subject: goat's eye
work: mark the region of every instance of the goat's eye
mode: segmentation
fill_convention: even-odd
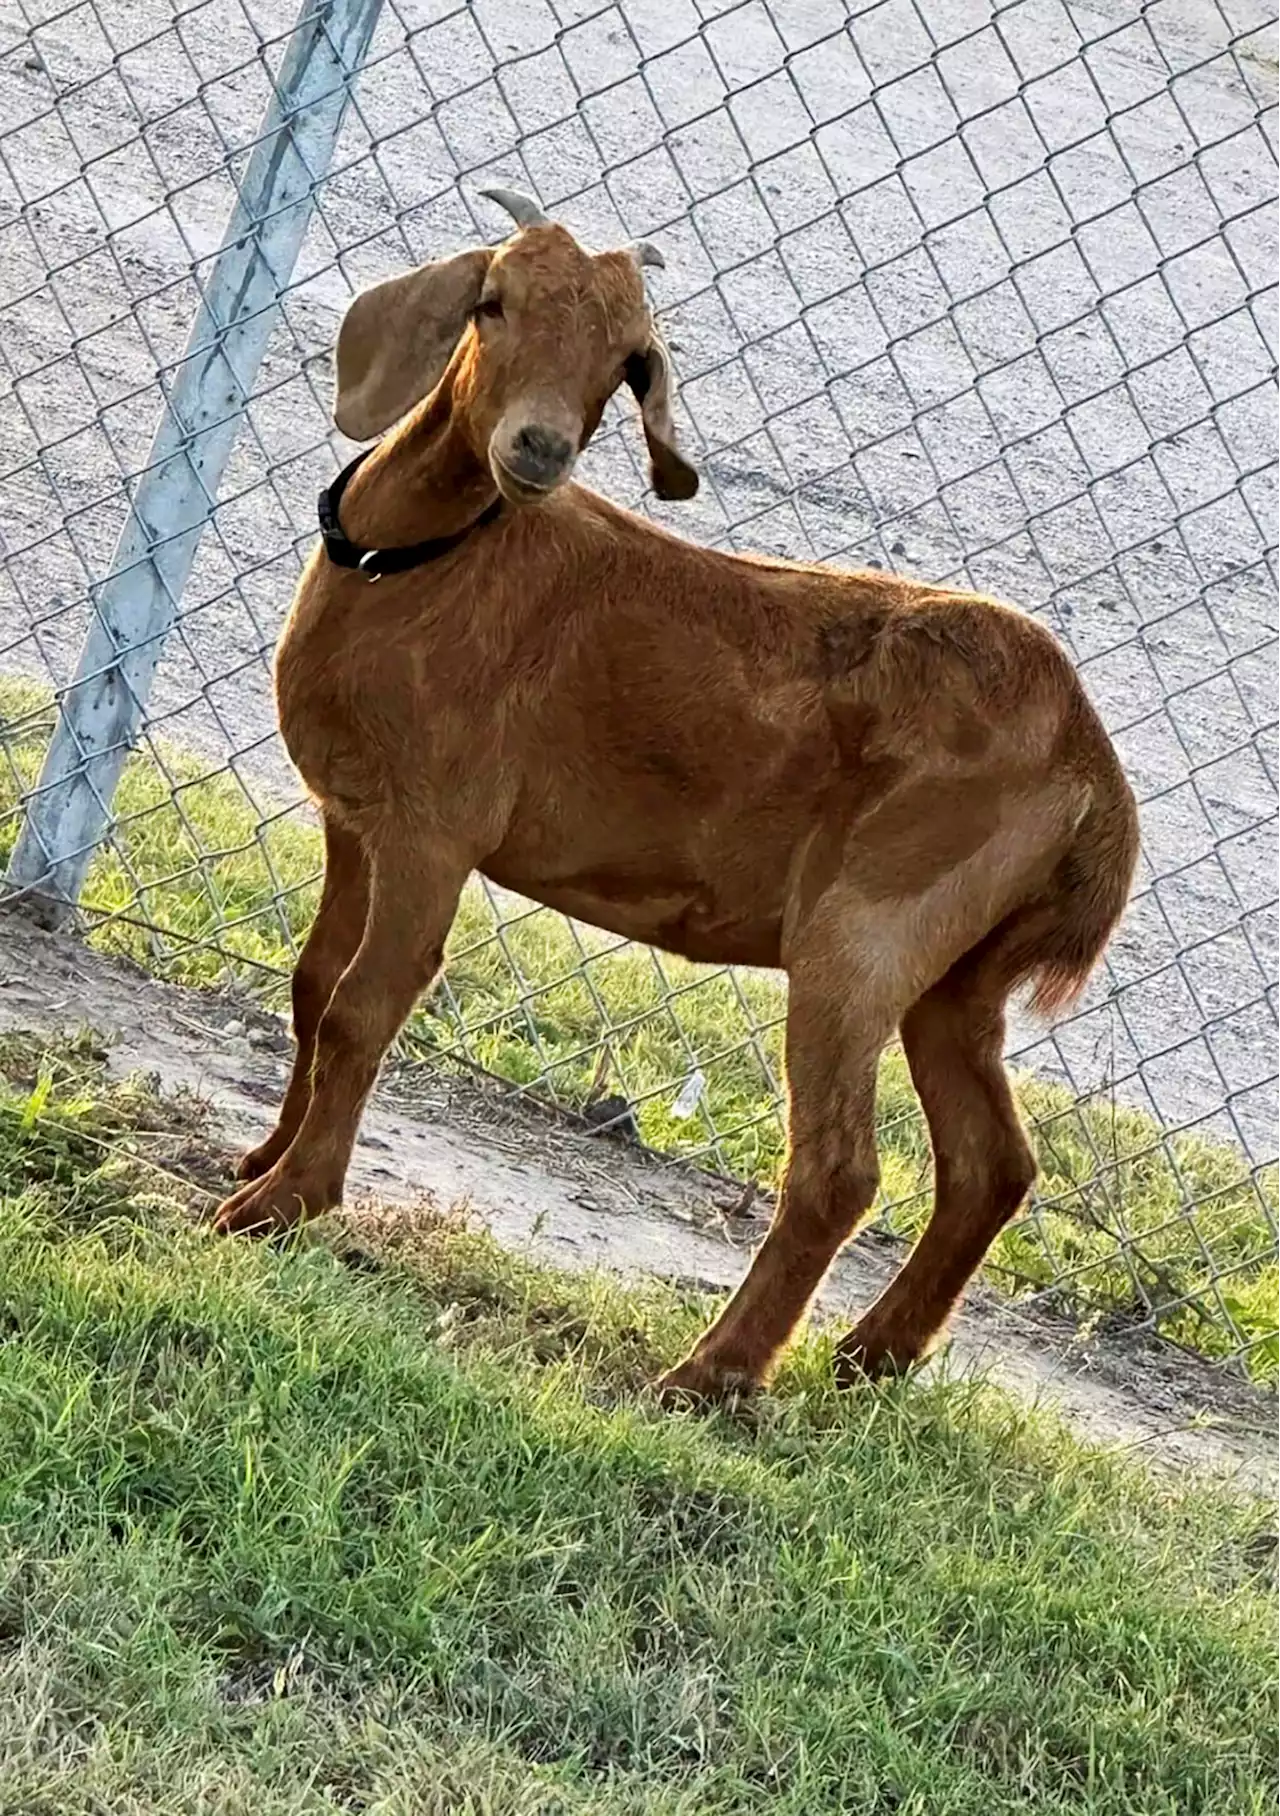
[[[500,298],[493,296],[481,298],[475,307],[473,314],[476,319],[500,319],[503,315],[503,306]]]

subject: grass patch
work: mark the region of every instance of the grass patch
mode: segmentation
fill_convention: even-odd
[[[707,1816],[750,1811],[779,1816],[988,1816],[1026,1810],[1110,1816],[1259,1816],[1275,1807],[1274,1552],[1266,1510],[1226,1493],[1160,1481],[1098,1454],[988,1388],[944,1380],[834,1394],[827,1341],[808,1341],[788,1361],[780,1395],[749,1418],[659,1416],[638,1388],[682,1349],[707,1309],[666,1289],[631,1291],[526,1267],[445,1217],[357,1223],[344,1252],[314,1232],[282,1249],[214,1240],[192,1224],[181,1156],[211,1160],[198,1105],[104,1082],[91,1046],[54,1053],[10,1040],[0,1060],[0,1811],[29,1816],[231,1816],[363,1811],[383,1816]]]
[[[570,924],[549,910],[508,910],[501,921],[483,887],[468,887],[452,936],[445,980],[410,1023],[412,1048],[444,1059],[461,1049],[486,1069],[519,1084],[548,1083],[563,1102],[582,1105],[593,1086],[602,1041],[610,1056],[615,1085],[635,1104],[642,1137],[654,1148],[713,1160],[736,1176],[777,1183],[784,1138],[776,1106],[785,992],[780,978],[693,966]],[[1253,1169],[1241,1152],[1187,1135],[1166,1137],[1149,1118],[1106,1102],[1079,1103],[1063,1088],[1027,1077],[1019,1091],[1034,1132],[1041,1169],[1035,1212],[1000,1235],[987,1265],[992,1282],[1013,1295],[1053,1287],[1076,1313],[1155,1322],[1166,1335],[1216,1357],[1241,1352],[1253,1379],[1274,1383],[1277,1373],[1276,1168]],[[84,900],[101,919],[92,941],[194,985],[248,977],[278,1006],[284,1000],[283,980],[314,913],[322,855],[319,834],[295,816],[268,820],[231,775],[209,776],[196,758],[167,750],[131,759],[117,795],[117,833],[91,869]],[[879,1113],[885,1213],[897,1230],[914,1235],[927,1213],[929,1143],[901,1055],[894,1049],[881,1066]],[[20,790],[35,781],[52,716],[46,690],[0,680],[0,740],[9,760],[0,773],[0,863],[14,838]],[[673,1113],[679,1085],[696,1064],[706,1072],[706,1091],[693,1119]],[[157,936],[137,920],[169,930]]]

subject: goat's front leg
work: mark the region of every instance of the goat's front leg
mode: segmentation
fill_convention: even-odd
[[[317,1029],[310,1100],[297,1134],[285,1152],[260,1179],[245,1186],[218,1209],[215,1225],[220,1232],[286,1229],[304,1215],[317,1215],[339,1203],[361,1113],[386,1049],[440,966],[444,944],[471,861],[439,840],[426,842],[401,828],[398,841],[379,842],[372,850],[369,912],[359,949],[335,988]]]
[[[293,1069],[274,1132],[263,1142],[243,1156],[236,1169],[238,1178],[248,1181],[261,1177],[283,1156],[301,1127],[311,1096],[311,1079],[319,1025],[338,981],[359,948],[367,917],[369,897],[369,869],[359,837],[325,816],[325,876],[318,910],[294,971],[291,989],[296,1054]]]
[[[743,1284],[687,1358],[658,1383],[663,1396],[714,1398],[760,1386],[803,1315],[839,1249],[871,1208],[878,1182],[874,1118],[877,1059],[896,1026],[900,1007],[892,987],[867,972],[851,977],[848,942],[831,931],[813,933],[789,961],[791,987],[786,1039],[790,1154],[776,1216]]]

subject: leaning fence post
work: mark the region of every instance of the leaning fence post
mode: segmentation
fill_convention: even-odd
[[[107,577],[93,590],[93,615],[71,684],[62,699],[54,732],[5,879],[46,925],[57,926],[72,914],[93,854],[106,832],[114,791],[143,719],[151,683],[219,486],[272,326],[281,293],[292,272],[313,206],[316,185],[329,168],[355,72],[363,61],[383,0],[303,0],[259,135]]]

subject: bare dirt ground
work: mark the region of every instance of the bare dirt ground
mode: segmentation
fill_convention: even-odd
[[[367,1117],[350,1177],[350,1196],[393,1207],[427,1199],[442,1207],[466,1206],[505,1245],[560,1267],[656,1276],[715,1293],[736,1284],[764,1227],[762,1217],[739,1214],[741,1191],[732,1183],[671,1164],[609,1137],[593,1135],[491,1088],[418,1068],[409,1083],[388,1077]],[[1144,1337],[1084,1339],[1070,1322],[1016,1307],[978,1288],[958,1320],[945,1366],[984,1374],[1023,1397],[1049,1404],[1090,1441],[1274,1493],[1276,1484],[1275,1403],[1221,1370]],[[153,1073],[164,1089],[193,1088],[214,1106],[229,1154],[259,1139],[273,1118],[290,1061],[291,1043],[281,1022],[234,997],[173,987],[10,914],[0,917],[0,1031],[66,1032],[91,1027],[105,1038],[113,1071]],[[902,1251],[893,1239],[868,1231],[841,1257],[823,1289],[817,1315],[843,1323],[885,1284]]]

